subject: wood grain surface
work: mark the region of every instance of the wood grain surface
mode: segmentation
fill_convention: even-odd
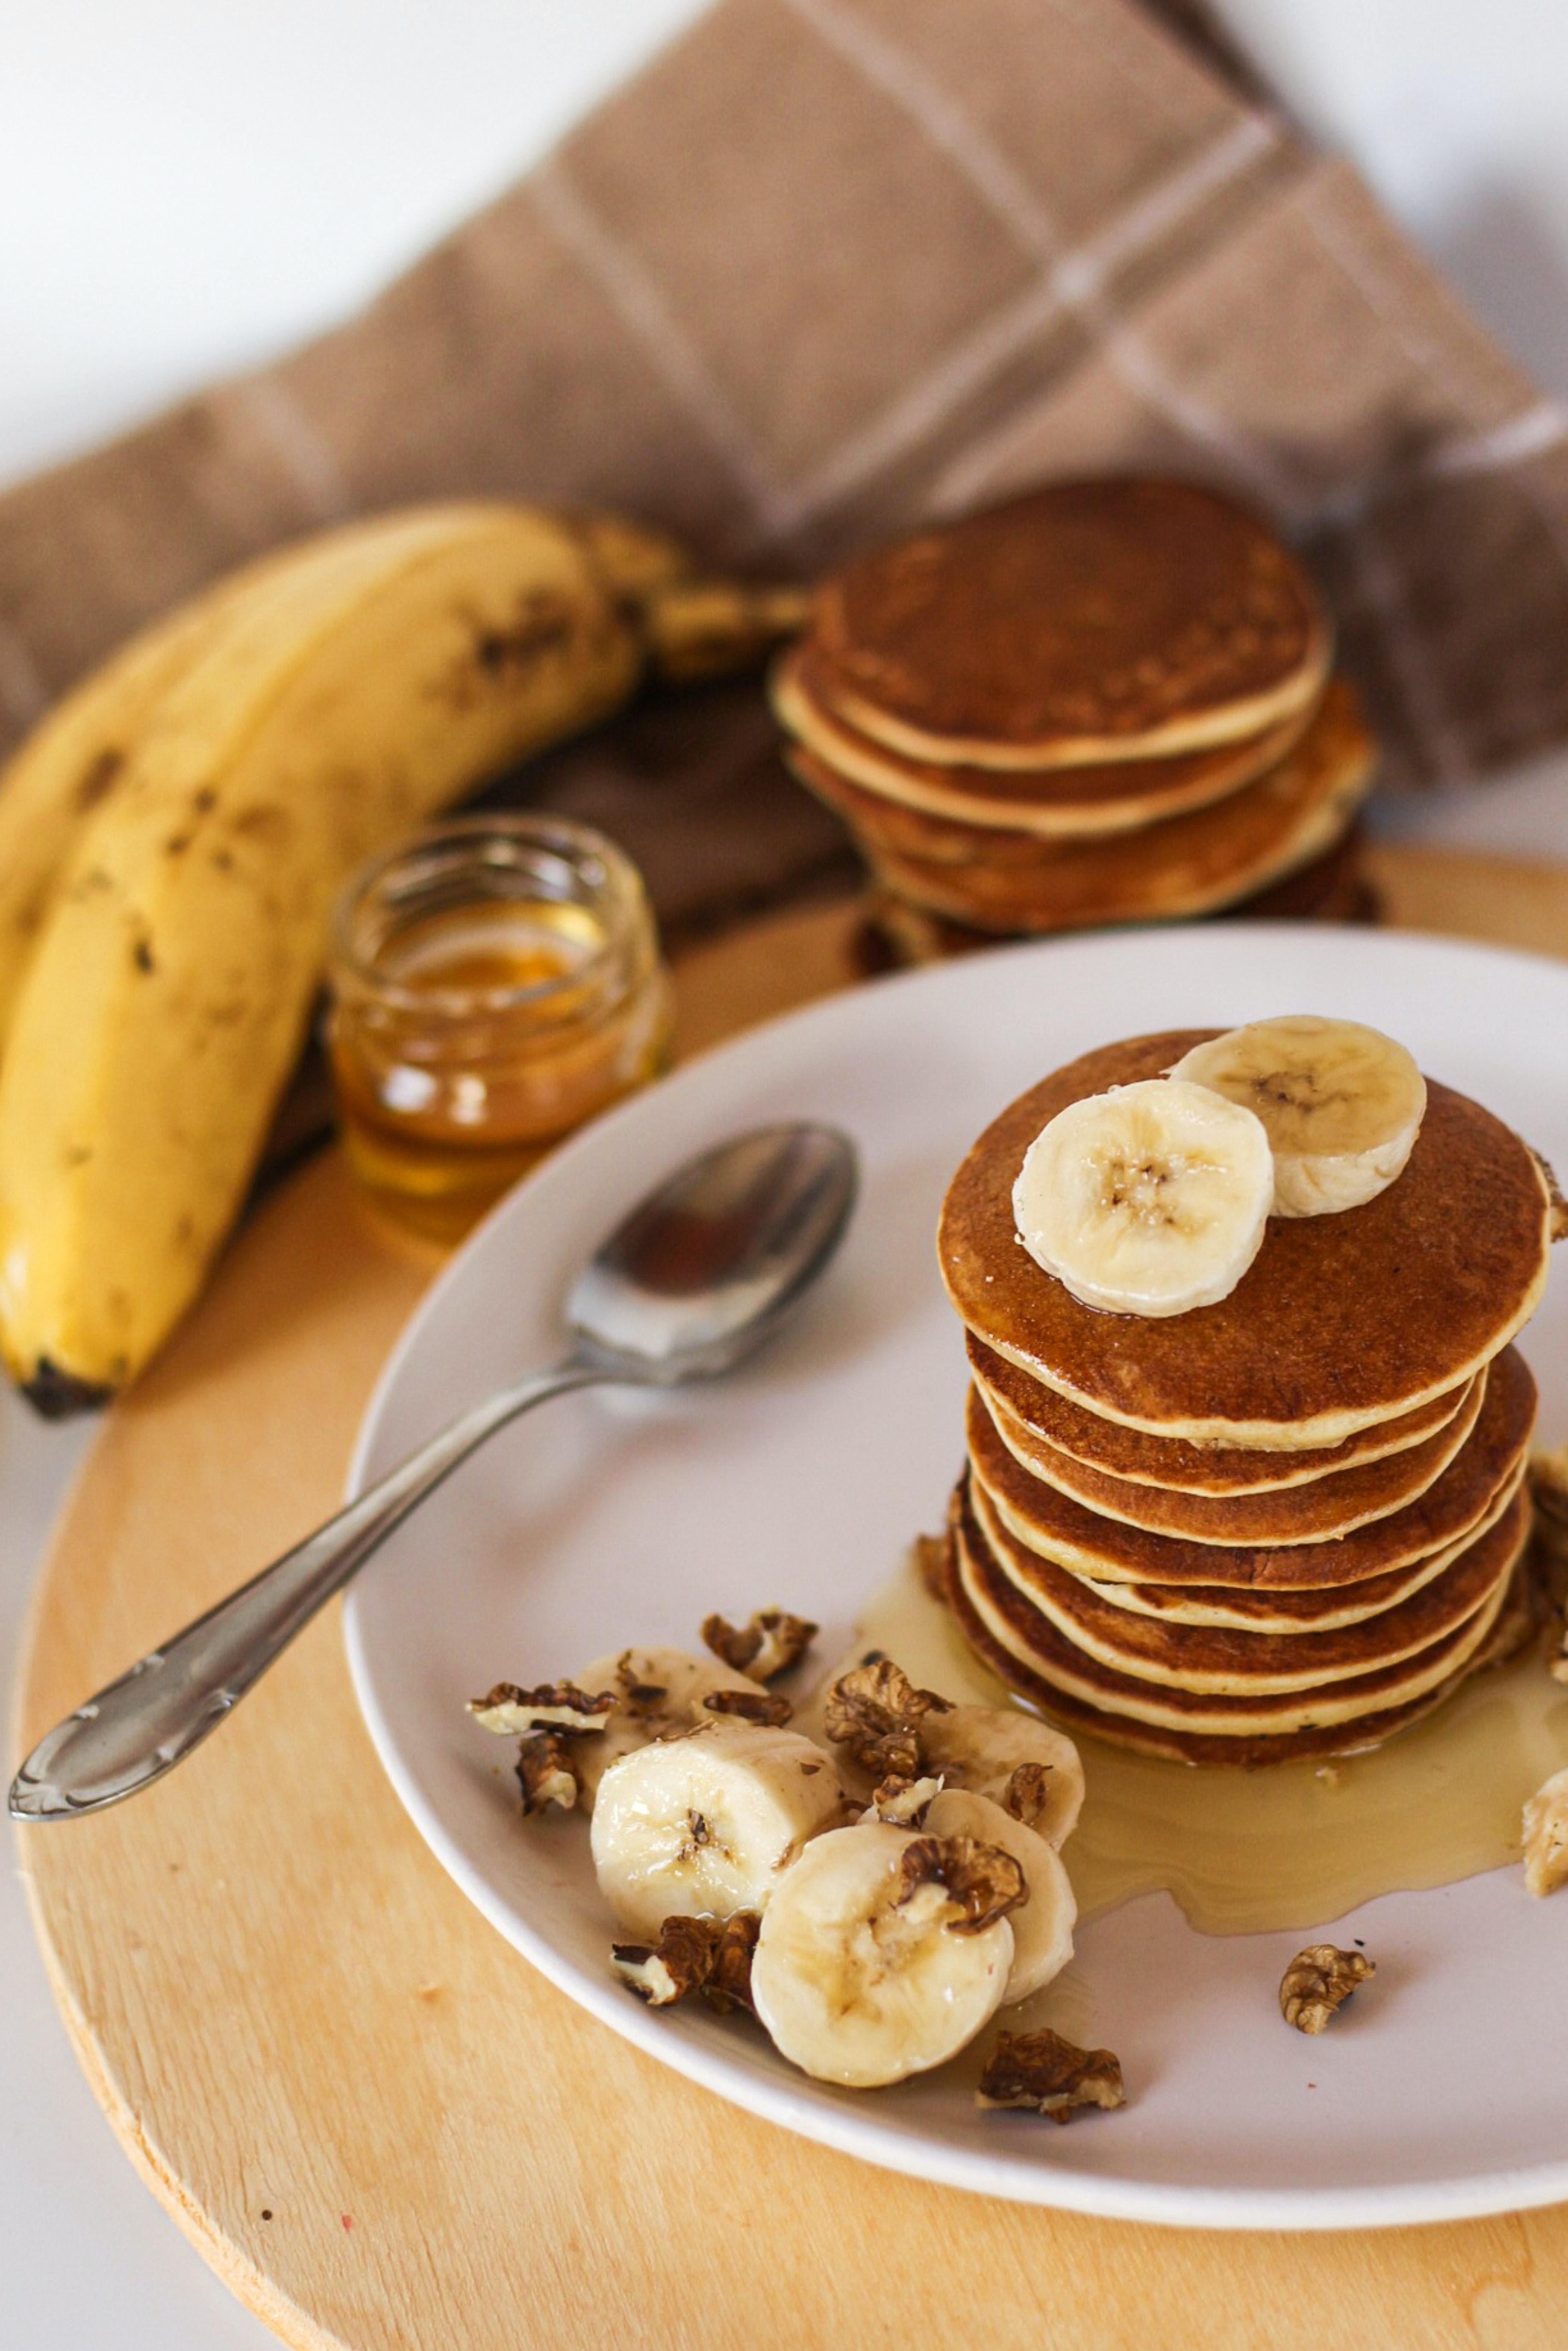
[[[367,2350],[682,2351],[975,2341],[989,2351],[1363,2345],[1561,2351],[1568,2337],[1568,2208],[1441,2228],[1333,2237],[1228,2236],[1104,2222],[990,2201],[872,2169],[751,2118],[665,2071],[582,2015],[483,1923],[426,1852],[382,1776],[351,1698],[335,1610],[311,1629],[200,1756],[134,1802],[68,1828],[19,1831],[20,1856],[50,1975],[80,2058],[131,2160],[220,2275],[289,2344]],[[377,1237],[327,1154],[275,1195],[240,1236],[201,1308],[163,1359],[107,1417],[44,1567],[19,1704],[25,1740],[334,1508],[368,1389],[430,1269]],[[849,981],[852,909],[786,917],[687,956],[679,975],[685,1050]],[[1375,853],[1391,914],[1406,925],[1568,950],[1568,873],[1392,849]]]

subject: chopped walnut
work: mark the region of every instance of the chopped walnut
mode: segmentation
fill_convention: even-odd
[[[852,1760],[880,1779],[891,1776],[915,1780],[922,1771],[917,1726],[929,1711],[949,1711],[949,1702],[932,1692],[916,1689],[899,1667],[878,1654],[837,1679],[828,1689],[823,1710],[823,1726],[828,1740],[847,1749]]]
[[[1109,2049],[1083,2050],[1046,2027],[1026,2033],[1002,2032],[985,2065],[977,2090],[977,2104],[985,2108],[1028,2108],[1049,2116],[1059,2125],[1066,2125],[1074,2110],[1091,2105],[1111,2111],[1125,2103],[1121,2063]]]
[[[922,1823],[926,1809],[945,1785],[941,1776],[925,1776],[914,1780],[890,1775],[874,1789],[870,1805],[861,1816],[864,1822],[880,1822],[896,1826],[917,1827]]]
[[[612,1944],[612,1964],[632,1990],[650,2006],[670,2005],[701,1989],[709,1980],[721,1927],[719,1920],[706,1917],[673,1917],[663,1923],[657,1945]]]
[[[1550,1776],[1523,1806],[1523,1854],[1526,1887],[1533,1896],[1543,1896],[1568,1882],[1568,1767]]]
[[[603,1731],[619,1702],[615,1692],[585,1693],[568,1680],[526,1689],[509,1682],[497,1683],[486,1697],[468,1701],[466,1709],[484,1729],[504,1735],[516,1735],[548,1729],[576,1735]]]
[[[663,1921],[657,1945],[617,1944],[612,1946],[612,1964],[632,1990],[650,2006],[666,2006],[698,1991],[721,2014],[737,2006],[750,2010],[750,1967],[759,1926],[758,1914],[742,1912],[726,1920],[706,1917],[673,1917]]]
[[[1568,1204],[1551,1165],[1542,1155],[1531,1149],[1531,1153],[1544,1183],[1549,1199],[1548,1240],[1554,1242],[1568,1236]]]
[[[709,1980],[702,1989],[706,2002],[721,2014],[737,2007],[752,2011],[750,1981],[752,1960],[760,1928],[760,1917],[755,1912],[737,1912],[725,1921],[715,1949]]]
[[[548,1731],[522,1740],[515,1770],[522,1791],[522,1808],[525,1814],[539,1813],[552,1805],[570,1810],[577,1804],[580,1789],[569,1740],[557,1731]]]
[[[1533,1527],[1529,1556],[1530,1575],[1542,1615],[1561,1614],[1568,1602],[1568,1445],[1532,1457],[1527,1476],[1533,1505]],[[1556,1678],[1568,1680],[1568,1632],[1564,1633],[1562,1648],[1550,1667]]]
[[[698,1701],[697,1714],[719,1715],[735,1718],[764,1727],[781,1727],[790,1720],[794,1710],[790,1702],[780,1694],[765,1691],[721,1690],[708,1693]]]
[[[902,1855],[900,1904],[911,1900],[924,1886],[939,1886],[961,1915],[946,1922],[954,1933],[978,1934],[1028,1900],[1028,1887],[1023,1869],[1015,1857],[999,1847],[967,1836],[940,1837],[923,1835],[913,1838]]]
[[[1046,1813],[1051,1802],[1052,1773],[1051,1766],[1038,1761],[1029,1761],[1017,1766],[1009,1777],[1001,1798],[1003,1808],[1027,1826],[1034,1827]]]
[[[727,1666],[766,1683],[797,1666],[820,1629],[816,1624],[780,1609],[769,1609],[754,1614],[746,1626],[737,1628],[716,1613],[706,1617],[701,1627],[701,1636],[706,1646]]]
[[[1328,1944],[1305,1948],[1292,1960],[1282,1977],[1279,1995],[1281,2012],[1287,2023],[1308,2034],[1319,2034],[1359,1985],[1375,1973],[1375,1962],[1361,1950],[1345,1950]]]

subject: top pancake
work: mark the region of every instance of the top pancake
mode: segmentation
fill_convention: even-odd
[[[1074,1100],[1161,1073],[1216,1030],[1166,1032],[1100,1048],[1046,1078],[1005,1110],[976,1144],[950,1184],[938,1227],[938,1259],[953,1304],[969,1330],[993,1350],[1091,1411],[1161,1437],[1229,1447],[1325,1447],[1455,1387],[1499,1352],[1529,1318],[1543,1290],[1554,1217],[1549,1180],[1535,1155],[1504,1123],[1468,1098],[1430,1081],[1426,1117],[1405,1172],[1376,1198],[1338,1215],[1270,1219],[1261,1249],[1237,1289],[1216,1304],[1164,1319],[1102,1312],[1083,1305],[1026,1253],[1016,1235],[1009,1195],[1027,1148],[1050,1119]]]
[[[1246,737],[1281,723],[1315,698],[1328,670],[1331,632],[1306,571],[1262,524],[1233,501],[1187,483],[1104,478],[1052,484],[946,528],[931,529],[858,559],[821,585],[810,633],[822,699],[855,729],[913,758],[1001,769],[1072,765],[1182,753]]]

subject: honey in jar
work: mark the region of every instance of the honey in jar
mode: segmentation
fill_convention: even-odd
[[[454,1241],[557,1141],[659,1071],[667,1058],[671,1002],[651,911],[637,870],[604,836],[559,818],[526,815],[461,819],[392,852],[357,879],[340,904],[334,924],[329,1042],[344,1147],[354,1174],[377,1208],[401,1226],[444,1244]]]

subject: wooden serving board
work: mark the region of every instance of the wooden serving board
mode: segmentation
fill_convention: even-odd
[[[19,1831],[22,1864],[51,1979],[82,2063],[132,2162],[220,2275],[290,2345],[386,2351],[465,2351],[496,2342],[528,2351],[662,2351],[976,2340],[988,2351],[1308,2346],[1333,2340],[1429,2351],[1563,2345],[1568,2208],[1437,2229],[1325,2237],[1226,2236],[1105,2222],[983,2199],[870,2168],[747,2116],[657,2065],[580,2012],[484,1924],[427,1853],[384,1780],[352,1700],[334,1611],[310,1630],[202,1754],[141,1799],[70,1827]],[[44,1567],[19,1708],[25,1740],[334,1509],[370,1385],[430,1270],[376,1237],[328,1154],[276,1194],[241,1235],[202,1306],[166,1356],[105,1422]],[[785,917],[686,957],[679,976],[685,1050],[849,981],[852,908]],[[1393,917],[1406,924],[1568,952],[1568,872],[1389,849],[1375,858]]]

